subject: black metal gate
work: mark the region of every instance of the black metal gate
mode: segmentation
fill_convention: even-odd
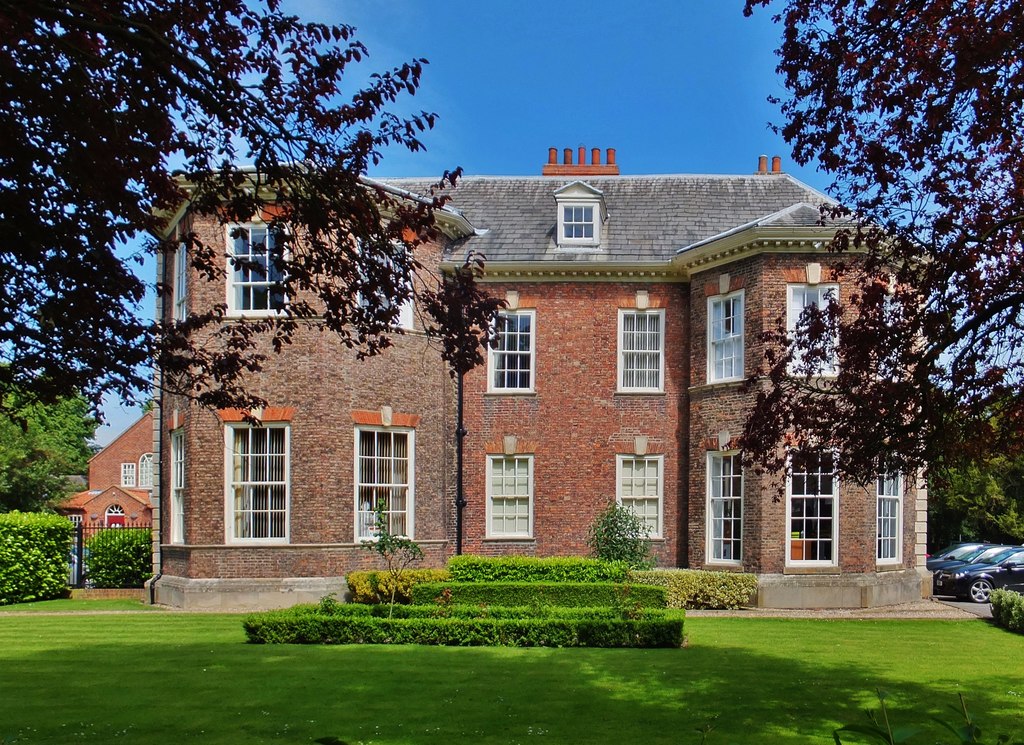
[[[122,540],[126,543],[133,541],[136,533],[145,532],[146,536],[151,535],[151,526],[147,525],[126,527],[117,525],[91,524],[76,523],[69,562],[69,586],[76,588],[90,587],[89,570],[90,543],[97,536],[101,534],[105,536],[104,542],[108,544]]]

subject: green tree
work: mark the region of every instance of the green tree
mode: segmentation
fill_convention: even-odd
[[[8,394],[4,399],[0,415],[0,513],[15,510],[34,511],[60,500],[70,492],[67,475],[85,473],[91,453],[88,443],[98,425],[90,415],[88,405],[82,397],[63,398],[53,403],[26,402],[19,394]]]
[[[979,462],[945,470],[937,470],[929,486],[929,541],[932,549],[959,540],[987,540],[995,542],[1024,543],[1024,457],[995,456]]]
[[[612,501],[606,509],[597,516],[588,531],[588,543],[594,557],[608,561],[625,561],[634,569],[649,569],[654,563],[651,556],[649,543],[650,531],[646,523],[630,509]]]

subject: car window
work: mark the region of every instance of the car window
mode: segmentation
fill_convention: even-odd
[[[976,563],[988,565],[994,565],[1001,562],[1018,551],[1012,548],[1005,548],[1005,547],[988,554],[979,557]]]
[[[981,547],[976,547],[966,554],[962,556],[959,560],[968,563],[973,563],[989,551],[993,551],[993,547],[989,546],[983,546]]]
[[[943,557],[950,560],[959,560],[969,555],[976,554],[984,550],[984,547],[968,545],[966,546],[961,546],[950,551]]]

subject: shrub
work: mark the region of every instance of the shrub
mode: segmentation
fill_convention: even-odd
[[[623,561],[632,569],[647,569],[653,566],[649,542],[650,530],[646,523],[630,509],[612,501],[608,507],[597,516],[588,531],[588,543],[595,557],[607,561]]]
[[[420,605],[436,604],[440,596],[446,597],[446,602],[469,605],[526,606],[539,602],[547,605],[570,607],[613,607],[625,597],[629,602],[642,608],[663,608],[667,605],[665,588],[640,585],[626,585],[611,583],[492,582],[432,582],[415,585],[412,590],[412,603]]]
[[[705,609],[719,609],[736,608],[749,604],[757,589],[757,579],[755,574],[678,569],[679,570],[666,570],[636,571],[630,573],[630,580],[634,582],[665,587],[667,591],[667,607],[672,608]]]
[[[391,573],[374,570],[372,571],[352,571],[345,577],[354,602],[365,604],[387,603],[391,595],[393,579]],[[412,588],[417,584],[423,582],[443,582],[448,580],[450,575],[447,569],[411,569],[403,571],[395,592],[395,600],[399,603],[410,603],[412,598]]]
[[[0,605],[61,597],[68,593],[69,560],[74,528],[67,518],[52,514],[15,512],[0,514]]]
[[[386,567],[385,571],[388,581],[381,585],[389,605],[392,609],[396,602],[398,589],[403,583],[403,578],[410,564],[423,559],[423,551],[416,542],[405,536],[392,533],[390,519],[386,509],[385,500],[380,499],[375,510],[375,520],[374,539],[370,542],[362,544],[365,549],[375,552],[381,559]]]
[[[997,589],[992,592],[990,597],[992,616],[995,624],[1005,629],[1019,633],[1024,633],[1024,594],[1003,589]]]
[[[624,562],[609,562],[591,558],[575,557],[558,557],[542,558],[515,556],[497,557],[487,557],[471,555],[452,556],[447,563],[452,581],[463,582],[503,581],[512,582],[625,582],[630,567]]]
[[[112,528],[99,532],[86,543],[87,557],[87,578],[96,588],[128,588],[141,587],[152,575],[152,538],[150,529],[130,528]]]
[[[297,643],[342,644],[357,643],[404,644],[409,643],[456,646],[678,647],[682,644],[683,616],[677,612],[655,611],[640,619],[621,619],[610,609],[554,609],[543,617],[536,617],[529,608],[478,608],[452,605],[444,616],[428,606],[395,606],[394,617],[386,617],[389,610],[383,606],[340,605],[330,613],[319,613],[315,605],[248,616],[242,624],[251,643]]]

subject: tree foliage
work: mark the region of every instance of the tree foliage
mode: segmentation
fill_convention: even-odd
[[[1014,454],[1024,449],[1024,105],[1024,17],[1016,0],[776,0],[783,29],[779,68],[788,92],[780,102],[784,121],[779,130],[792,146],[796,162],[816,165],[832,178],[831,193],[843,207],[825,207],[823,218],[839,228],[831,249],[841,255],[842,311],[835,306],[806,314],[795,343],[812,362],[828,357],[833,341],[840,368],[834,380],[788,374],[794,351],[783,327],[766,333],[770,346],[756,403],[741,444],[762,466],[779,467],[786,457],[777,445],[787,436],[836,448],[839,470],[867,483],[883,458],[905,472],[931,462],[964,463],[988,453]],[[746,0],[746,15],[774,0]],[[994,414],[1007,426],[993,426]]]
[[[308,23],[280,11],[279,0],[43,0],[27,3],[0,0],[0,220],[6,226],[0,245],[5,297],[0,309],[0,393],[16,386],[47,401],[77,390],[95,404],[109,391],[126,397],[152,383],[140,366],[155,356],[170,387],[207,405],[255,406],[263,402],[245,391],[244,376],[260,368],[267,348],[282,349],[302,322],[317,323],[366,356],[389,345],[401,301],[414,292],[433,302],[443,292],[436,277],[429,277],[417,249],[436,235],[435,213],[446,201],[440,191],[417,199],[366,180],[365,172],[389,146],[420,150],[420,134],[434,124],[435,114],[396,115],[388,109],[417,90],[425,62],[420,58],[371,77],[363,87],[343,86],[343,75],[368,54],[350,26]],[[145,287],[116,249],[122,241],[143,232],[162,238],[149,247],[164,256],[184,242],[196,276],[221,282],[229,268],[223,241],[206,243],[194,232],[168,236],[166,227],[184,203],[195,214],[213,215],[225,225],[262,217],[286,245],[279,267],[288,307],[274,318],[223,324],[224,305],[195,313],[182,322],[143,323],[134,313]],[[470,286],[457,319],[475,346],[459,353],[476,361],[494,303]],[[452,322],[432,303],[435,321],[427,326],[444,338]],[[458,170],[439,179],[438,187],[453,185]]]
[[[996,455],[978,462],[936,471],[929,485],[929,543],[937,548],[959,540],[983,540],[1016,544],[1024,543],[1024,456],[1011,457]]]
[[[66,476],[86,474],[88,461],[92,454],[88,444],[95,432],[97,422],[90,416],[88,404],[82,397],[64,398],[50,404],[28,401],[16,393],[8,393],[0,410],[0,513],[14,510],[34,511],[54,503],[65,497],[71,489]]]

